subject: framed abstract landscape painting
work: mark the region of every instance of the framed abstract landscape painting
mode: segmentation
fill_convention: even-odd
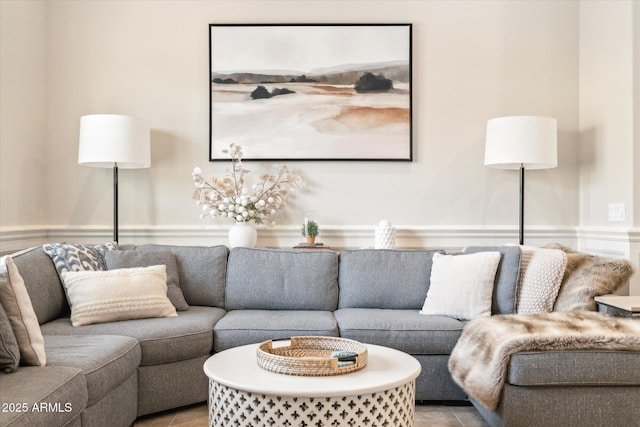
[[[412,121],[411,24],[210,24],[210,160],[229,160],[224,151],[232,143],[242,146],[246,160],[381,160],[412,161]]]

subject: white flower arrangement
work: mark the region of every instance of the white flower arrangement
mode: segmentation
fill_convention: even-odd
[[[294,191],[301,180],[300,176],[292,172],[287,165],[276,167],[277,175],[261,175],[261,182],[252,186],[250,192],[245,186],[245,175],[251,171],[242,165],[242,147],[235,144],[230,144],[230,148],[222,151],[230,155],[232,167],[226,169],[224,178],[213,177],[210,184],[201,176],[202,170],[198,167],[194,168],[192,175],[196,188],[192,196],[202,208],[201,219],[208,216],[229,218],[237,222],[248,222],[252,221],[256,224],[268,223],[272,226],[276,223],[267,221],[270,216],[274,215],[283,204],[288,193]]]

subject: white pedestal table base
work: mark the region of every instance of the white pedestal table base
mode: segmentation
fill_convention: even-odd
[[[415,379],[392,389],[357,396],[335,397],[296,397],[267,395],[236,390],[209,379],[209,427],[281,427],[413,427],[415,417]]]

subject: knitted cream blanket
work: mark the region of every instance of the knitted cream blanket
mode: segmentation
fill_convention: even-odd
[[[640,351],[640,318],[618,317],[601,313],[583,311],[579,312],[565,312],[525,315],[501,315],[477,318],[466,325],[450,357],[448,366],[454,380],[471,397],[492,411],[498,405],[507,369],[511,355],[518,352],[545,350],[593,349]]]

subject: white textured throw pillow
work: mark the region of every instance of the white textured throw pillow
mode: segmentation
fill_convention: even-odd
[[[500,252],[480,252],[466,255],[450,255],[434,254],[429,287],[426,299],[420,313],[428,315],[444,315],[464,320],[470,320],[480,316],[489,316],[491,312],[492,297],[495,277],[501,257]]]
[[[71,308],[71,320],[73,326],[77,326],[114,321],[155,317],[176,317],[177,313],[167,296],[167,284],[166,267],[161,265],[146,267],[118,269],[118,270],[66,272],[61,273],[63,283]]]
[[[567,255],[562,250],[556,249],[539,248],[530,246],[521,246],[522,253],[520,275],[518,286],[516,314],[532,314],[552,312],[558,294],[567,263]]]
[[[5,256],[0,259],[0,301],[6,312],[10,322],[20,350],[21,363],[27,365],[46,366],[46,358],[44,340],[37,317],[34,310],[23,279],[19,273],[15,264],[10,256]]]

